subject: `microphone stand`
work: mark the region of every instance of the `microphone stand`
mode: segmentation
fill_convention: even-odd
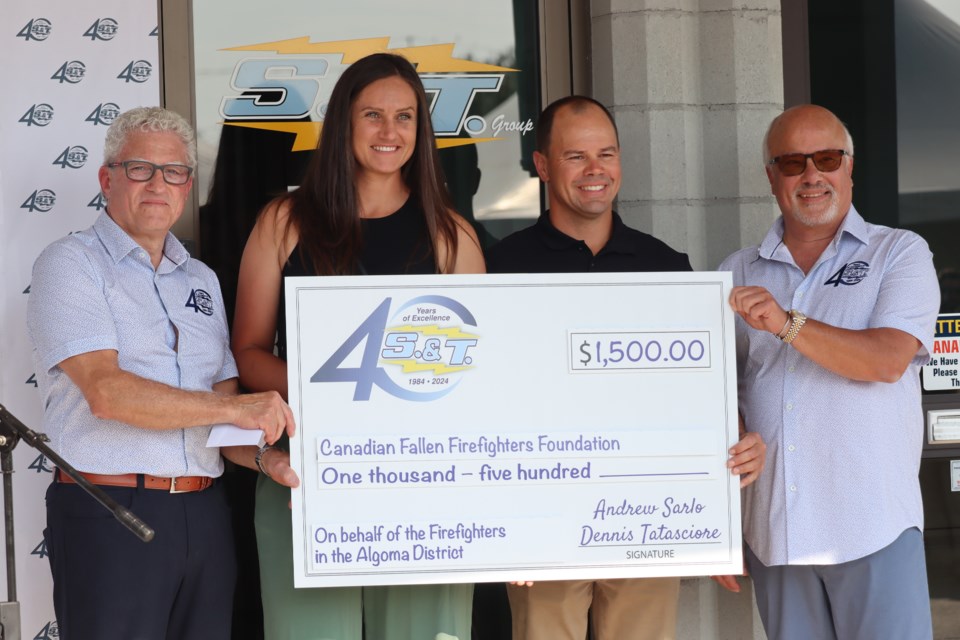
[[[120,505],[97,486],[91,483],[48,446],[49,438],[44,434],[32,431],[0,404],[0,470],[3,476],[3,490],[6,560],[7,594],[8,601],[0,603],[0,640],[21,640],[19,603],[17,603],[14,534],[13,488],[12,484],[13,462],[13,450],[21,439],[51,460],[62,473],[68,476],[115,516],[117,520],[144,542],[150,542],[154,536],[154,530],[142,521],[128,509]]]

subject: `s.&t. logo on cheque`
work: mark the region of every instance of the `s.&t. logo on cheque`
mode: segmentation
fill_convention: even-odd
[[[472,314],[460,302],[444,296],[428,295],[414,298],[400,305],[391,313],[392,298],[386,298],[341,345],[310,378],[311,383],[355,382],[354,401],[368,401],[374,385],[393,396],[409,401],[432,401],[447,395],[458,385],[463,375],[475,366],[475,353],[479,338],[475,331],[477,324]],[[362,343],[363,347],[359,367],[341,366]]]

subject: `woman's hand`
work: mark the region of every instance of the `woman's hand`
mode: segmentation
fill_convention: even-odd
[[[295,488],[299,486],[300,482],[296,473],[290,465],[290,456],[288,452],[278,448],[272,448],[265,451],[261,457],[261,463],[266,474],[274,481],[283,486],[291,488]]]

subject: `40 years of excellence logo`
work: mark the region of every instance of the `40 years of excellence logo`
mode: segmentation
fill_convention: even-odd
[[[458,385],[463,375],[475,366],[475,353],[479,338],[475,331],[477,323],[470,311],[457,301],[444,296],[427,295],[414,298],[401,304],[391,313],[392,298],[386,298],[341,345],[310,378],[311,383],[350,382],[355,384],[354,401],[368,401],[374,385],[397,398],[413,401],[432,401],[447,395]],[[359,367],[343,366],[346,360],[363,343]]]

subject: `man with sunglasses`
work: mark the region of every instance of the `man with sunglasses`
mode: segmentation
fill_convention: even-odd
[[[134,537],[72,480],[58,470],[47,493],[47,528],[44,533],[54,581],[54,603],[61,638],[111,640],[185,638],[200,639],[229,638],[236,568],[229,511],[218,478],[224,468],[218,449],[205,447],[211,424],[227,423],[262,432],[267,443],[294,429],[291,411],[276,392],[238,395],[237,370],[230,352],[227,325],[218,282],[211,269],[190,257],[170,231],[181,215],[193,181],[196,153],[193,132],[183,117],[161,108],[136,108],[121,115],[108,128],[99,182],[108,206],[90,228],[57,241],[45,249],[35,263],[28,306],[28,326],[35,348],[37,375],[44,403],[44,426],[54,449],[84,476],[155,529],[155,538],[147,544]]]
[[[866,223],[852,204],[853,142],[844,125],[828,110],[809,104],[788,109],[771,123],[763,144],[767,175],[782,214],[759,245],[732,254],[719,268],[732,271],[735,286],[729,300],[736,313],[740,411],[747,428],[761,433],[769,448],[767,471],[746,491],[744,525],[747,564],[754,581],[758,607],[770,639],[926,639],[932,635],[922,536],[922,511],[918,474],[923,434],[918,368],[930,357],[939,302],[938,286],[928,245],[914,233]],[[735,588],[733,577],[722,577],[720,583]]]

